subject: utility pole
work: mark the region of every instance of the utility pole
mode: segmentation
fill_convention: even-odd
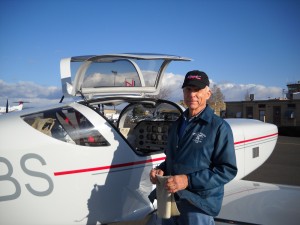
[[[117,73],[118,72],[113,70],[111,71],[114,75],[114,88],[115,86],[115,81]]]

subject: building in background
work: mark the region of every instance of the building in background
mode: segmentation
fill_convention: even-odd
[[[254,95],[250,93],[250,100],[246,101],[242,101],[226,102],[226,118],[245,118],[261,120],[261,121],[277,125],[279,130],[279,134],[293,136],[300,136],[300,81],[296,82],[287,84],[288,90],[286,93],[286,98],[280,99],[256,100]]]
[[[289,99],[295,100],[298,99],[299,101],[300,97],[300,81],[296,82],[298,83],[291,83],[287,84],[288,90],[286,96]]]

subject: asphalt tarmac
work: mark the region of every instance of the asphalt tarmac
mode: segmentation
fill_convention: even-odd
[[[274,151],[264,164],[243,179],[244,180],[248,180],[261,182],[268,183],[279,184],[300,186],[300,137],[279,136]]]

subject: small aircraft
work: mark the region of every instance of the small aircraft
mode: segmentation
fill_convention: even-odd
[[[0,107],[0,115],[6,113],[17,111],[19,111],[23,109],[23,106],[24,102],[22,101],[16,102],[20,104],[16,106],[9,106],[8,101],[7,99],[6,106],[4,106]]]
[[[109,54],[105,55],[81,56],[62,59],[60,64],[62,88],[65,97],[71,96],[75,98],[72,102],[60,102],[55,105],[7,114],[0,117],[0,224],[10,225],[21,224],[35,225],[50,224],[54,225],[111,224],[141,224],[148,225],[161,224],[156,215],[156,203],[150,203],[148,196],[154,187],[149,180],[149,171],[165,159],[164,153],[170,125],[180,116],[184,109],[180,105],[167,100],[151,98],[159,93],[164,72],[171,61],[189,61],[189,58],[170,55],[148,54]],[[238,169],[238,173],[234,181],[227,186],[222,212],[216,220],[217,224],[227,224],[234,221],[250,222],[248,217],[236,217],[234,210],[242,194],[257,192],[260,186],[249,183],[240,183],[241,179],[256,169],[266,161],[275,147],[278,135],[277,126],[259,121],[247,119],[226,119],[233,130]],[[105,110],[117,107],[119,113],[117,121],[111,120],[105,116]],[[256,219],[247,224],[260,223]],[[253,209],[258,205],[253,201]]]

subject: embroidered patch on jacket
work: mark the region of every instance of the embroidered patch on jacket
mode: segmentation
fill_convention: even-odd
[[[192,140],[196,143],[201,143],[206,136],[206,135],[200,132],[198,133],[194,133],[192,134],[193,138]]]

